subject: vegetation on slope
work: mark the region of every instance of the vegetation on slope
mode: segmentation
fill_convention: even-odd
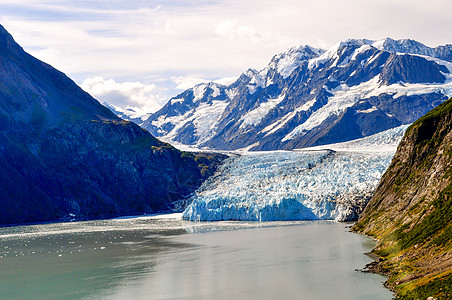
[[[158,140],[135,124],[121,120],[62,73],[28,54],[17,44],[9,33],[0,25],[0,225],[74,219],[90,219],[155,212],[169,209],[172,202],[190,195],[214,169],[221,156],[184,153]]]
[[[425,299],[430,296],[439,299],[452,299],[452,128],[452,99],[450,99],[415,122],[407,131],[388,170],[383,177],[371,201],[354,227],[355,231],[361,231],[380,240],[373,252],[382,258],[380,262],[374,266],[374,270],[389,275],[387,284],[396,291],[400,299]]]

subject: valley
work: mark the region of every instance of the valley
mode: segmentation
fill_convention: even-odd
[[[250,296],[273,299],[279,295],[289,299],[304,294],[314,298],[383,299],[392,295],[380,285],[384,277],[357,272],[368,261],[363,254],[373,248],[371,256],[378,260],[369,265],[371,271],[389,276],[385,284],[401,299],[449,299],[452,261],[451,219],[452,45],[430,47],[413,40],[385,40],[348,39],[326,50],[305,46],[293,47],[277,55],[260,71],[249,69],[228,85],[211,82],[198,84],[173,97],[157,112],[144,115],[106,103],[105,107],[63,73],[27,53],[4,28],[0,26],[0,264],[0,296],[30,298],[36,293],[47,298],[176,298],[195,299],[220,295],[224,299]],[[362,236],[348,232],[352,220],[356,221],[351,230],[376,238],[376,244]],[[244,283],[237,279],[236,269],[251,274]],[[99,294],[96,285],[106,285]],[[46,271],[47,264],[55,268]]]

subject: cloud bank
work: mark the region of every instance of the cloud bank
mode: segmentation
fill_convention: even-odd
[[[148,113],[154,112],[161,108],[167,99],[160,96],[156,85],[152,84],[144,84],[140,82],[117,82],[113,79],[105,79],[101,77],[87,78],[81,83],[81,87],[95,98],[101,102],[106,102],[122,108],[129,107],[140,108]]]
[[[96,97],[111,97],[106,101],[136,105],[146,105],[150,110],[162,105],[162,98],[168,99],[193,83],[237,76],[248,68],[262,69],[273,55],[295,45],[308,44],[315,47],[326,48],[342,40],[353,38],[381,39],[387,37],[416,39],[430,46],[452,43],[450,32],[452,25],[452,1],[448,0],[387,0],[373,1],[351,0],[283,0],[279,1],[229,0],[171,0],[161,1],[147,0],[127,1],[113,0],[109,1],[1,0],[0,5],[0,22],[27,51],[66,73],[77,82],[88,89],[85,80],[102,77],[105,90]],[[137,88],[139,92],[129,87],[130,83],[142,83],[145,87]],[[88,90],[93,93],[94,87]]]

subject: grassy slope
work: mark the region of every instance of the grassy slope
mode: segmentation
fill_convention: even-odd
[[[385,174],[373,198],[354,228],[378,239],[379,243],[373,252],[383,258],[375,270],[389,275],[388,285],[396,291],[400,299],[425,299],[430,296],[440,299],[452,299],[452,131],[452,99],[450,99],[415,122],[408,130],[388,170]]]

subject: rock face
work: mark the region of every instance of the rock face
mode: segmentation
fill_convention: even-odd
[[[178,151],[169,145],[161,142],[133,123],[122,120],[82,90],[72,81],[62,73],[29,55],[18,45],[4,28],[0,26],[0,224],[12,224],[74,218],[96,218],[148,212],[167,209],[170,202],[188,195],[200,185],[206,175],[212,172],[212,160],[221,158],[207,155],[195,155]]]
[[[261,150],[292,149],[347,141],[367,136],[405,124],[409,124],[452,96],[452,45],[430,48],[416,41],[386,39],[381,41],[353,40],[342,42],[325,51],[307,46],[296,47],[275,56],[266,68],[260,71],[250,69],[239,77],[233,84],[226,86],[213,83],[200,84],[171,99],[162,109],[149,117],[142,125],[154,135],[168,142],[175,142],[200,147],[228,150],[246,148]]]
[[[425,299],[430,296],[440,299],[452,299],[452,293],[452,249],[452,99],[450,99],[415,122],[407,131],[401,142],[388,170],[384,175],[374,195],[354,228],[378,239],[379,243],[373,252],[383,258],[378,264],[378,270],[386,272],[390,275],[389,283],[403,299]]]

